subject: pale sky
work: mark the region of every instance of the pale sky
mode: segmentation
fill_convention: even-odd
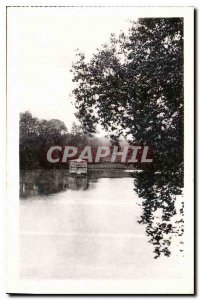
[[[130,25],[128,19],[132,19],[130,13],[130,9],[124,8],[53,8],[8,8],[7,32],[8,60],[8,94],[11,99],[18,106],[20,113],[29,110],[35,117],[49,119],[54,118],[59,119],[65,122],[66,126],[70,129],[73,121],[76,120],[74,114],[75,110],[71,102],[74,99],[69,96],[73,89],[72,76],[70,72],[72,61],[75,61],[75,51],[78,47],[89,59],[97,48],[102,44],[108,41],[111,33],[120,33],[120,30],[126,31]]]

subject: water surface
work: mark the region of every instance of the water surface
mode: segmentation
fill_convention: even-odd
[[[20,204],[20,276],[25,279],[63,279],[67,278],[80,279],[93,279],[100,278],[104,279],[149,278],[162,278],[181,277],[181,267],[182,257],[178,255],[165,256],[155,259],[153,254],[154,246],[149,240],[145,225],[139,223],[142,213],[141,201],[134,189],[135,179],[126,174],[104,174],[99,175],[95,173],[91,176],[75,178],[63,171],[49,172],[39,172],[21,175],[20,190],[21,197]]]

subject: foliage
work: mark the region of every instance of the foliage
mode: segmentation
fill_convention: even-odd
[[[153,145],[155,168],[159,169],[171,166],[175,163],[177,168],[183,159],[183,110],[183,20],[179,18],[145,18],[131,24],[128,35],[121,33],[118,38],[112,34],[109,45],[103,45],[88,63],[83,53],[79,53],[77,61],[72,65],[73,81],[77,83],[77,87],[73,90],[76,100],[77,116],[87,130],[94,133],[98,122],[110,135],[112,139],[122,135],[131,143]]]
[[[54,145],[76,145],[80,144],[83,145],[86,143],[86,139],[82,132],[81,128],[74,123],[71,134],[69,133],[64,123],[58,119],[44,120],[45,119],[40,120],[37,118],[33,117],[29,111],[20,114],[20,135],[19,139],[20,145],[20,170],[26,169],[49,168],[55,168],[66,167],[65,165],[59,164],[54,165],[48,162],[46,158],[46,155],[49,148]],[[74,126],[77,129],[74,132]]]
[[[150,238],[149,242],[153,244],[154,248],[155,258],[158,258],[162,253],[166,256],[171,256],[171,249],[172,240],[175,239],[177,244],[177,249],[175,250],[182,252],[182,236],[184,231],[183,222],[183,202],[177,204],[177,195],[181,195],[181,188],[179,185],[179,172],[171,174],[171,172],[163,173],[157,173],[146,170],[145,172],[136,174],[136,178],[134,180],[134,188],[141,199],[142,214],[138,222],[146,225],[146,231]]]
[[[92,59],[88,61],[83,53],[77,54],[77,61],[72,65],[73,80],[78,86],[72,91],[75,96],[75,105],[77,109],[77,116],[88,131],[95,132],[98,123],[106,130],[112,139],[116,141],[120,136],[124,136],[129,143],[137,145],[149,145],[153,150],[153,163],[147,167],[143,165],[144,172],[137,174],[134,183],[134,189],[142,199],[142,215],[139,222],[145,224],[147,234],[151,237],[150,241],[155,247],[154,253],[156,258],[163,254],[169,257],[172,234],[180,236],[183,234],[183,218],[175,222],[179,227],[177,231],[172,221],[177,212],[175,205],[177,195],[181,193],[183,185],[183,118],[184,114],[183,103],[183,18],[145,18],[131,23],[128,34],[121,33],[119,37],[112,34],[109,44],[104,45],[94,53]],[[160,221],[154,216],[161,210]]]

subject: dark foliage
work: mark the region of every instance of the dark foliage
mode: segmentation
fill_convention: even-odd
[[[140,222],[146,225],[146,232],[151,238],[151,242],[155,247],[156,259],[162,253],[167,256],[171,255],[169,248],[171,243],[170,239],[163,236],[169,237],[172,233],[182,235],[183,231],[183,219],[180,220],[180,232],[176,233],[171,221],[176,212],[175,203],[176,195],[181,193],[183,185],[183,116],[184,112],[183,103],[183,18],[145,18],[132,23],[127,36],[122,32],[118,38],[112,34],[109,44],[103,45],[88,62],[82,52],[77,55],[77,61],[72,65],[73,79],[78,85],[73,91],[76,100],[77,116],[87,130],[94,133],[98,122],[106,130],[112,139],[117,140],[119,136],[123,136],[131,144],[152,146],[154,163],[148,167],[143,165],[144,172],[136,176],[135,183],[135,188],[139,196],[143,199],[142,203],[143,213]],[[154,213],[160,209],[162,210],[161,221],[154,224]]]
[[[40,120],[32,116],[30,112],[20,113],[20,116],[20,169],[23,170],[30,170],[44,168],[44,169],[59,168],[66,168],[67,166],[61,162],[54,164],[48,162],[47,157],[47,152],[50,147],[54,145],[58,145],[62,146],[67,145],[74,145],[78,146],[87,144],[87,140],[80,127],[75,124],[73,124],[71,133],[69,133],[65,125],[62,121],[56,119],[46,120]]]
[[[77,116],[87,131],[95,132],[97,123],[100,123],[113,139],[122,135],[131,143],[151,145],[154,151],[154,159],[155,167],[159,169],[168,168],[175,163],[177,168],[183,160],[183,20],[179,18],[150,19],[146,18],[132,24],[127,36],[122,33],[118,38],[112,35],[110,43],[97,50],[90,61],[86,61],[84,54],[79,52],[77,62],[72,66],[73,78],[77,85],[73,92],[76,99]]]

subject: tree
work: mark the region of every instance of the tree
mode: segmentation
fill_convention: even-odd
[[[80,125],[77,125],[74,121],[72,124],[71,134],[74,135],[82,135],[83,133],[83,131]]]
[[[80,147],[85,147],[83,146],[87,145],[88,139],[88,137],[81,125],[77,125],[74,121],[72,124],[72,127],[70,137],[68,141],[69,144],[72,145]]]
[[[119,37],[112,35],[109,44],[103,46],[95,53],[90,61],[86,61],[85,55],[79,52],[77,61],[72,65],[73,81],[77,83],[77,87],[73,91],[76,100],[75,104],[77,111],[76,115],[83,125],[88,131],[95,132],[98,122],[109,133],[112,138],[122,135],[131,143],[152,145],[154,153],[154,168],[179,168],[183,160],[183,20],[179,18],[145,18],[132,23],[128,34],[121,33]]]
[[[112,34],[109,44],[104,45],[94,53],[92,58],[88,61],[83,53],[77,54],[77,61],[72,65],[73,79],[77,86],[73,91],[78,118],[82,124],[88,131],[95,132],[97,123],[105,129],[114,141],[122,135],[130,143],[152,146],[153,152],[153,165],[144,172],[134,174],[134,189],[141,198],[142,214],[139,222],[146,225],[146,234],[151,237],[150,241],[154,246],[155,259],[162,254],[169,256],[171,243],[173,235],[182,236],[183,232],[183,208],[181,208],[181,219],[176,221],[177,229],[172,221],[177,212],[175,204],[177,194],[181,194],[183,183],[183,117],[184,113],[183,104],[183,19],[179,18],[145,18],[131,23],[128,34],[121,33],[119,38]]]
[[[32,114],[28,111],[24,112],[26,113],[20,113],[20,118],[19,139],[19,147],[20,153],[19,151],[20,161],[20,169],[32,169],[32,167],[37,168],[39,167],[39,145],[38,141],[39,137],[39,119],[32,116]]]
[[[44,120],[45,119],[40,120],[32,116],[30,112],[26,111],[25,113],[20,113],[20,169],[34,169],[39,168],[54,167],[50,165],[46,159],[46,153],[50,146],[55,145],[64,145],[66,140],[69,136],[68,131],[64,123],[58,119]]]
[[[38,136],[39,132],[38,133],[39,120],[38,118],[34,118],[30,112],[28,111],[24,112],[26,113],[20,113],[20,140],[24,138],[26,138],[32,136]]]
[[[53,119],[47,120],[42,119],[39,123],[39,134],[41,138],[41,141],[43,141],[43,144],[49,144],[53,145],[58,144],[62,144],[64,141],[64,139],[68,133],[68,131],[64,123],[64,122],[61,121],[57,119]]]

